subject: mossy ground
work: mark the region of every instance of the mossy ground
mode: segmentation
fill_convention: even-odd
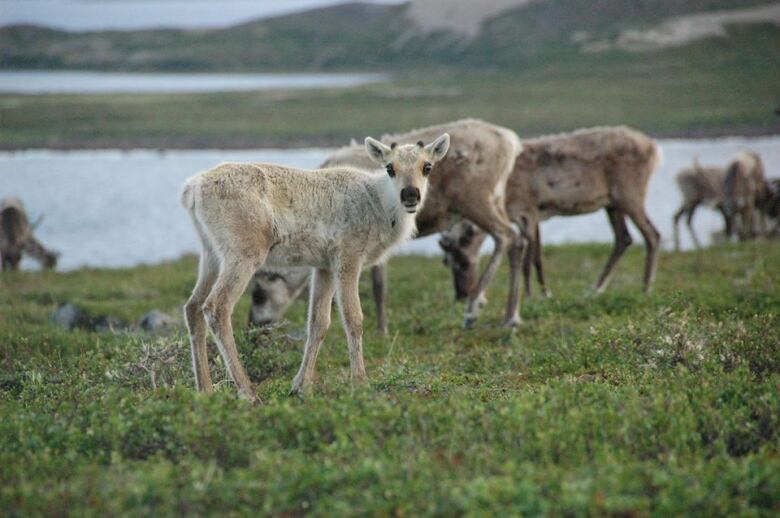
[[[523,326],[515,331],[496,328],[502,313],[508,273],[501,271],[480,324],[470,332],[460,329],[462,307],[453,303],[449,275],[437,258],[399,257],[390,262],[390,337],[377,335],[367,281],[361,287],[366,317],[365,352],[371,386],[353,391],[348,381],[348,360],[341,326],[334,322],[319,358],[317,387],[304,401],[287,395],[301,356],[305,302],[295,303],[287,324],[270,332],[246,329],[247,297],[239,304],[234,318],[240,352],[265,404],[254,408],[237,397],[214,353],[215,395],[194,392],[186,337],[181,331],[167,338],[125,333],[66,332],[48,320],[58,302],[71,301],[94,315],[109,314],[131,322],[153,307],[177,314],[194,281],[196,266],[191,258],[163,265],[120,270],[85,270],[62,274],[26,272],[0,276],[0,507],[6,515],[315,514],[319,515],[372,514],[384,515],[467,514],[776,515],[780,510],[780,246],[776,243],[755,243],[661,256],[656,288],[648,297],[641,293],[642,249],[630,249],[605,295],[589,299],[583,295],[609,254],[602,245],[548,247],[544,253],[554,298],[525,301]]]

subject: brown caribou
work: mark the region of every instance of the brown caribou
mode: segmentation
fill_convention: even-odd
[[[723,184],[724,196],[723,206],[729,222],[729,236],[733,230],[737,230],[737,218],[739,218],[739,227],[738,231],[740,240],[745,240],[756,236],[756,230],[754,224],[757,211],[758,221],[761,233],[766,234],[765,205],[770,202],[771,194],[770,186],[765,177],[763,164],[760,158],[756,153],[745,151],[739,153],[727,168]]]
[[[692,218],[697,208],[702,204],[714,207],[723,215],[725,223],[725,232],[727,236],[731,234],[731,220],[723,207],[724,195],[724,181],[726,169],[718,167],[703,167],[699,164],[698,159],[694,159],[693,167],[681,170],[675,178],[683,197],[682,203],[673,218],[675,250],[680,250],[679,227],[679,221],[684,214],[686,218],[686,223],[693,241],[696,248],[700,249],[701,245],[692,225]]]
[[[38,262],[46,269],[52,269],[56,267],[58,253],[43,246],[33,235],[34,230],[41,221],[31,225],[28,219],[27,214],[20,199],[15,197],[6,197],[0,201],[0,257],[2,257],[2,270],[17,270],[23,255],[27,254]]]
[[[511,220],[521,229],[525,244],[519,243],[509,251],[510,273],[510,292],[504,321],[504,325],[517,325],[521,320],[519,314],[519,277],[522,266],[527,294],[530,289],[530,265],[534,262],[542,289],[546,292],[542,267],[539,222],[551,217],[584,214],[605,208],[614,232],[615,244],[607,263],[593,288],[594,293],[601,293],[607,286],[616,264],[632,241],[626,223],[626,217],[630,218],[643,236],[647,247],[644,276],[645,291],[650,289],[655,275],[660,235],[648,217],[644,208],[649,179],[661,160],[661,153],[654,141],[638,131],[625,127],[600,127],[523,141],[523,150],[516,161],[513,173],[507,183],[506,210]],[[465,254],[460,235],[455,234],[458,226],[441,238],[445,254],[449,259],[456,251],[461,254],[459,268],[452,268],[457,284],[468,286],[472,281],[466,278],[473,269],[468,264],[478,261],[477,248],[465,241],[471,252]],[[451,264],[457,261],[446,259]]]

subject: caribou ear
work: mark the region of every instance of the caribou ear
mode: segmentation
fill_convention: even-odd
[[[446,133],[445,133],[424,148],[430,158],[431,162],[436,162],[444,158],[449,148],[450,140],[450,136]]]
[[[371,158],[380,165],[387,165],[391,151],[389,147],[370,137],[366,137],[365,142],[366,151]]]

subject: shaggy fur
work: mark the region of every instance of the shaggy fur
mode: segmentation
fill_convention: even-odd
[[[461,218],[473,222],[493,237],[497,245],[490,262],[482,277],[469,285],[466,321],[472,323],[484,297],[484,293],[497,268],[501,257],[515,240],[515,233],[503,209],[505,187],[516,156],[522,148],[518,136],[511,130],[474,119],[467,119],[416,130],[404,134],[384,135],[381,140],[388,145],[392,143],[409,144],[422,140],[426,142],[446,131],[451,137],[450,150],[445,158],[434,166],[429,179],[429,192],[425,203],[416,218],[418,236],[425,236],[446,229]],[[249,316],[253,322],[260,323],[279,320],[296,292],[287,288],[295,284],[296,273],[279,272],[288,281],[271,283],[268,277],[261,274],[256,278],[255,293],[263,293],[262,304],[254,304]],[[361,145],[353,143],[332,153],[322,167],[347,165],[364,168],[371,167],[371,162]],[[385,267],[380,264],[372,270],[375,300],[380,330],[386,331],[385,292]]]
[[[507,183],[506,211],[521,230],[527,246],[519,245],[510,249],[510,292],[504,324],[510,327],[519,323],[519,272],[522,264],[527,294],[530,289],[531,261],[535,264],[542,289],[547,293],[544,283],[538,223],[553,216],[585,214],[605,207],[615,234],[615,247],[593,290],[599,294],[605,289],[616,264],[632,241],[625,222],[626,215],[636,224],[646,241],[647,251],[644,280],[646,290],[650,288],[655,274],[660,235],[644,211],[644,201],[650,176],[661,160],[660,151],[653,140],[639,132],[625,127],[605,127],[579,130],[572,133],[549,136],[523,141],[523,150],[516,160],[513,173]],[[475,253],[472,261],[478,260]]]
[[[212,391],[206,348],[206,324],[213,333],[228,371],[243,397],[254,401],[256,396],[238,356],[232,331],[231,316],[235,304],[256,270],[261,267],[309,267],[314,269],[310,301],[307,342],[301,367],[293,383],[292,392],[301,393],[312,381],[318,350],[329,326],[332,299],[336,295],[348,341],[352,378],[358,384],[366,378],[362,352],[362,312],[358,295],[358,277],[363,266],[381,262],[392,247],[410,238],[414,231],[414,213],[425,198],[428,182],[423,173],[425,163],[436,163],[447,153],[450,138],[444,134],[428,146],[406,145],[390,148],[370,138],[366,138],[366,150],[379,165],[393,165],[394,178],[384,172],[372,173],[349,167],[337,167],[314,171],[308,171],[268,164],[227,163],[193,177],[185,183],[181,203],[189,211],[202,245],[198,281],[185,307],[185,316],[191,340],[193,365],[198,388],[203,391]]]

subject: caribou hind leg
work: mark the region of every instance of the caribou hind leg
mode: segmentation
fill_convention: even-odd
[[[699,204],[695,204],[690,206],[687,212],[686,223],[688,229],[696,249],[701,249],[701,244],[695,232],[694,228],[692,224],[693,216],[698,205]]]
[[[607,207],[606,209],[615,237],[615,243],[613,249],[606,265],[593,289],[594,293],[599,294],[604,291],[612,275],[615,266],[625,251],[632,243],[632,239],[626,225],[624,212],[614,207]]]
[[[654,226],[641,205],[634,209],[630,209],[627,211],[630,218],[640,231],[646,243],[646,256],[644,278],[644,292],[649,292],[654,281],[657,265],[657,258],[661,236],[657,229]]]
[[[191,296],[184,306],[184,316],[190,338],[192,360],[197,389],[203,392],[212,392],[212,382],[208,365],[208,356],[206,343],[208,330],[203,312],[203,305],[216,280],[219,268],[219,262],[207,237],[200,227],[197,221],[193,221],[202,244],[202,250],[199,262],[199,270],[197,282]]]
[[[221,266],[217,279],[210,293],[205,302],[203,311],[207,322],[215,338],[229,375],[237,386],[241,395],[246,399],[252,402],[256,402],[256,397],[250,381],[239,359],[234,337],[231,319],[233,308],[247,286],[258,266],[253,260],[243,257],[233,257],[225,260]]]

